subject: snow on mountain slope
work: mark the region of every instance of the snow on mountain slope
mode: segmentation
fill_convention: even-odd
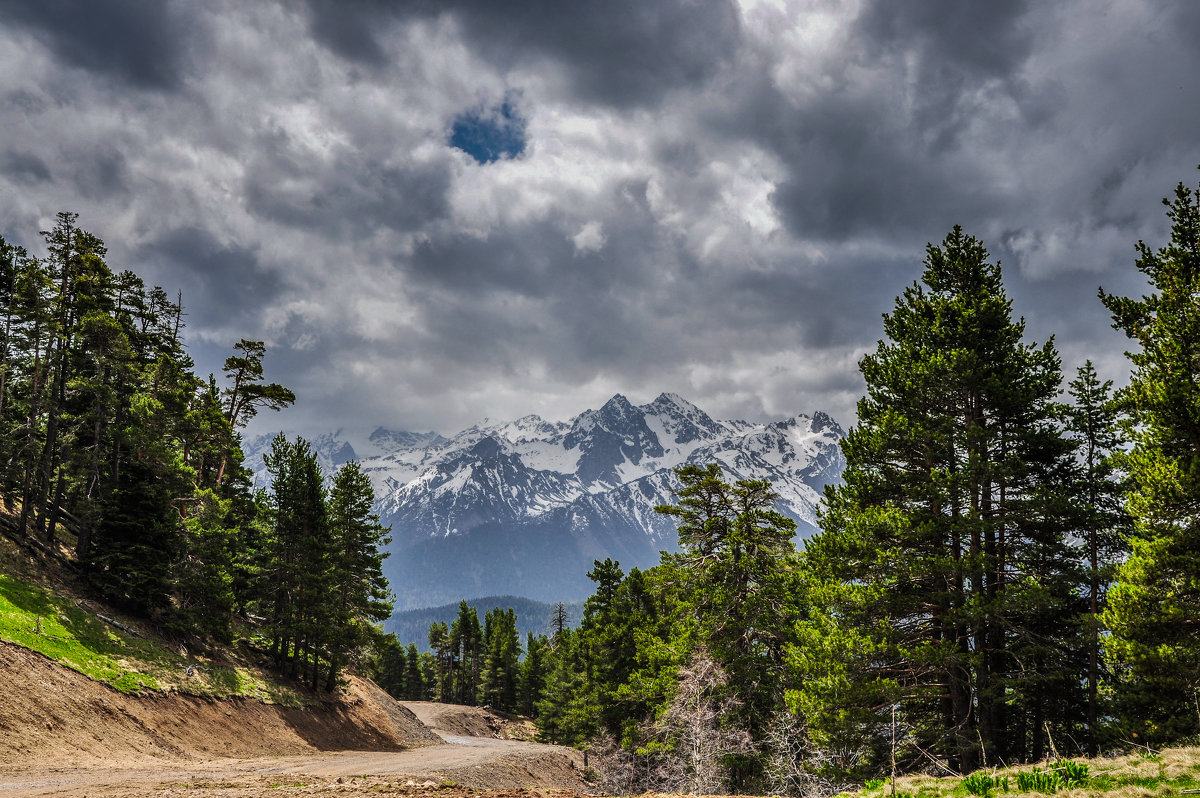
[[[674,502],[675,470],[679,465],[720,463],[727,479],[766,479],[780,495],[779,510],[798,521],[802,537],[811,532],[823,486],[839,479],[844,462],[838,445],[843,430],[821,411],[767,424],[717,420],[678,395],[665,393],[638,407],[619,393],[597,410],[587,410],[564,424],[529,415],[511,422],[484,422],[450,437],[376,429],[365,437],[338,431],[312,441],[320,461],[327,471],[356,456],[375,485],[379,516],[393,531],[392,557],[385,563],[400,609],[505,591],[549,601],[581,598],[591,591],[585,575],[594,559],[611,556],[625,567],[654,565],[658,550],[675,547],[674,520],[654,513],[655,505]],[[266,436],[247,445],[248,462],[265,485],[261,453],[270,447]]]

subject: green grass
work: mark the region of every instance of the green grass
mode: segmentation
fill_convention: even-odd
[[[1109,798],[1146,798],[1159,795],[1179,795],[1183,790],[1200,790],[1200,747],[1170,749],[1148,756],[1136,754],[1113,758],[1067,760],[978,772],[964,777],[905,776],[897,778],[896,798],[969,798],[974,795],[992,798],[1010,798],[1053,794],[1058,798],[1080,798],[1084,796],[1105,796]],[[858,794],[865,798],[890,798],[890,788],[872,781]],[[1054,779],[1047,778],[1048,773],[1054,773]]]
[[[182,670],[185,664],[182,658],[161,646],[119,632],[66,599],[5,574],[0,574],[0,639],[38,652],[97,681],[104,682],[125,693],[164,689],[155,673],[175,669]]]
[[[105,623],[67,598],[5,573],[0,573],[0,640],[33,650],[92,679],[129,694],[170,690],[210,698],[245,696],[271,703],[298,706],[308,702],[296,690],[271,682],[250,668],[204,663],[189,677],[186,672],[187,666],[197,664],[197,658],[187,659],[161,643],[128,635]]]

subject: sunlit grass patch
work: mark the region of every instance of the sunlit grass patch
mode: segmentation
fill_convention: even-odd
[[[124,693],[135,694],[147,691],[174,691],[211,698],[241,696],[289,706],[299,706],[309,702],[296,689],[270,681],[253,669],[232,664],[215,663],[196,657],[188,658],[159,642],[130,635],[102,621],[93,613],[65,597],[5,573],[0,573],[0,640],[35,651],[96,681],[107,684]]]
[[[128,693],[161,689],[160,681],[153,672],[180,666],[182,660],[163,647],[119,632],[62,597],[7,575],[0,573],[0,638],[40,653],[95,680],[107,683],[119,690]]]
[[[1111,758],[1060,760],[1055,762],[978,771],[965,777],[902,776],[896,779],[896,798],[1004,798],[1008,796],[1031,796],[1052,795],[1056,798],[1086,798],[1090,796],[1105,796],[1109,798],[1148,798],[1152,796],[1179,795],[1185,791],[1200,790],[1200,747],[1169,749],[1159,752],[1146,752]],[[859,794],[866,798],[891,798],[891,782],[873,780]]]

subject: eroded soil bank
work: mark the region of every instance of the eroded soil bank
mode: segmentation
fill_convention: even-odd
[[[495,722],[485,710],[456,709],[454,727],[441,737],[368,680],[352,679],[346,696],[317,708],[286,708],[243,699],[212,701],[176,694],[132,698],[93,681],[26,649],[0,642],[0,795],[41,796],[230,796],[436,794],[449,798],[500,790],[497,796],[540,796],[584,792],[577,751],[493,737]]]

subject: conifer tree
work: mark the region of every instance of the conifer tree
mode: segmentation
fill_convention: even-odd
[[[263,458],[272,477],[273,527],[267,545],[269,568],[263,575],[269,587],[267,598],[269,632],[271,636],[271,650],[277,666],[295,675],[305,668],[311,681],[316,679],[315,656],[326,628],[320,601],[328,583],[328,527],[323,480],[315,454],[303,439],[290,442],[281,434],[272,441],[271,451]]]
[[[518,712],[530,717],[536,717],[536,705],[542,699],[546,681],[546,671],[545,656],[550,644],[546,635],[535,635],[531,632],[526,635],[525,656],[520,665],[519,699]]]
[[[1118,564],[1127,550],[1126,536],[1129,528],[1129,519],[1122,506],[1123,487],[1116,464],[1123,440],[1117,407],[1111,396],[1112,381],[1101,382],[1090,359],[1077,370],[1077,377],[1068,386],[1073,402],[1067,410],[1067,429],[1078,444],[1074,487],[1077,524],[1086,554],[1087,638],[1087,753],[1092,757],[1099,753],[1099,728],[1102,717],[1100,687],[1110,676],[1102,660],[1101,640],[1102,630],[1101,614],[1107,605],[1107,591]]]
[[[457,617],[450,626],[449,641],[453,659],[457,666],[452,671],[452,687],[453,703],[474,706],[477,702],[483,653],[483,635],[476,609],[463,600],[459,605]]]
[[[224,391],[226,420],[231,431],[249,422],[261,407],[277,410],[295,403],[295,394],[289,389],[276,383],[264,383],[263,359],[265,355],[265,344],[261,341],[241,339],[233,346],[237,353],[226,359],[223,369],[230,381],[230,386]],[[223,479],[227,461],[223,458],[219,465],[216,479],[219,484]]]
[[[784,705],[785,647],[791,640],[799,609],[793,601],[797,596],[798,558],[793,542],[795,522],[774,508],[778,497],[767,481],[746,480],[726,484],[717,463],[704,467],[689,465],[676,470],[681,483],[678,504],[659,506],[656,511],[678,518],[680,552],[675,563],[685,581],[685,595],[696,617],[698,638],[721,671],[726,674],[728,695],[716,699],[736,709],[733,722],[756,743],[765,735],[770,718]],[[755,758],[730,754],[730,783],[740,789],[751,788],[761,775],[761,762]]]
[[[405,697],[410,700],[428,700],[430,696],[426,677],[421,667],[419,655],[415,643],[410,643],[406,652],[405,689]]]
[[[454,703],[454,689],[455,658],[448,626],[443,622],[434,622],[429,629],[428,641],[431,651],[433,668],[430,693],[433,699],[445,703]]]
[[[519,662],[521,650],[515,612],[511,607],[506,610],[496,608],[487,612],[485,619],[483,645],[484,653],[480,686],[480,703],[505,711],[515,711],[517,707],[519,675]]]
[[[998,265],[989,263],[983,245],[956,227],[939,246],[928,246],[922,282],[907,288],[883,323],[887,338],[860,365],[868,390],[858,407],[859,422],[842,445],[847,461],[844,485],[828,491],[820,534],[807,547],[806,562],[816,589],[813,624],[847,636],[843,651],[861,658],[837,672],[853,686],[839,695],[868,702],[866,706],[814,711],[813,718],[857,718],[870,742],[887,721],[882,711],[897,702],[914,744],[945,757],[952,769],[966,772],[985,764],[1031,758],[1063,720],[1046,704],[1054,695],[1049,681],[1028,681],[1017,691],[1011,675],[1020,671],[1013,650],[1041,661],[1034,676],[1047,677],[1061,640],[1044,638],[1046,619],[1037,608],[1051,606],[1064,634],[1079,610],[1071,602],[1079,565],[1065,535],[1062,481],[1071,445],[1063,439],[1054,420],[1060,363],[1052,345],[1023,344],[1024,323],[1013,319]]]
[[[1120,568],[1103,617],[1112,634],[1105,646],[1122,678],[1123,720],[1128,730],[1153,745],[1200,732],[1200,648],[1196,644],[1196,630],[1200,625],[1200,404],[1200,194],[1179,183],[1173,200],[1164,200],[1172,227],[1168,245],[1156,250],[1139,241],[1136,265],[1150,283],[1151,293],[1135,299],[1100,292],[1100,298],[1113,317],[1114,326],[1136,342],[1139,350],[1127,353],[1134,366],[1130,385],[1120,394],[1132,422],[1130,429],[1134,446],[1127,459],[1130,482],[1128,509],[1134,520],[1131,557]]]
[[[374,492],[370,481],[357,462],[352,461],[342,466],[334,476],[328,503],[328,521],[330,560],[327,566],[331,604],[326,632],[329,662],[327,689],[332,689],[347,654],[368,643],[374,633],[372,623],[389,618],[393,605],[381,565],[388,554],[380,549],[390,542],[386,529],[371,511],[374,501]]]

